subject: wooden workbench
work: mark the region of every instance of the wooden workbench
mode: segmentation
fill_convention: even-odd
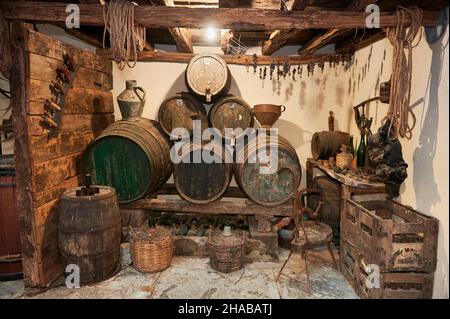
[[[327,168],[320,164],[312,158],[308,158],[306,163],[307,187],[311,189],[314,175],[314,168],[320,171],[326,175],[339,182],[341,186],[340,215],[341,220],[344,215],[345,203],[347,199],[351,199],[353,195],[382,194],[386,194],[386,188],[384,183],[376,182],[360,181],[344,175],[335,173],[331,168]]]

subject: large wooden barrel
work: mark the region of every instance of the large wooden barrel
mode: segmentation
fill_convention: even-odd
[[[229,70],[225,61],[217,55],[211,54],[201,54],[193,57],[189,63],[186,70],[185,76],[187,87],[194,93],[209,103],[213,98],[225,93],[228,89],[230,84],[230,77]]]
[[[207,119],[206,110],[203,104],[197,101],[195,97],[188,93],[182,92],[166,99],[160,106],[158,114],[158,119],[162,129],[166,134],[170,136],[173,129],[178,128],[184,128],[188,130],[191,135],[193,131],[193,120],[201,120],[201,133],[207,126]]]
[[[15,165],[13,155],[4,155],[0,157],[0,281],[9,280],[14,280],[22,277],[22,267],[19,218],[19,212],[16,203],[15,184]]]
[[[254,116],[250,105],[241,98],[231,95],[227,95],[215,102],[208,115],[209,123],[211,127],[217,128],[224,137],[226,133],[225,129],[228,128],[234,129],[241,128],[244,133],[248,128],[252,128],[254,124]],[[241,136],[239,135],[235,137]]]
[[[64,266],[75,263],[80,269],[80,283],[90,283],[105,280],[114,274],[119,268],[120,247],[121,239],[121,216],[115,190],[111,187],[99,186],[99,193],[92,196],[76,196],[76,189],[68,190],[61,196],[58,220],[58,243]]]
[[[172,162],[170,158],[170,142],[157,122],[148,119],[140,118],[133,121],[119,121],[110,125],[91,143],[83,157],[84,172],[92,174],[92,180],[94,184],[110,186],[115,188],[120,203],[130,203],[154,192],[167,181],[172,171]]]
[[[210,203],[222,197],[226,190],[231,180],[232,174],[232,155],[220,144],[213,142],[205,144],[195,144],[191,143],[184,146],[185,149],[182,154],[180,148],[179,153],[181,161],[174,165],[174,182],[179,195],[184,199],[190,202],[200,204]],[[213,149],[216,152],[211,156],[211,160],[207,160],[201,155],[210,154]]]
[[[253,201],[261,205],[268,206],[274,206],[282,204],[290,200],[296,190],[299,186],[301,178],[301,166],[295,150],[289,142],[284,138],[280,136],[276,137],[270,137],[258,136],[244,146],[237,145],[234,168],[234,176],[239,186],[248,197]],[[270,163],[261,163],[257,154],[264,151],[268,152],[270,148],[278,146],[278,161]]]
[[[348,145],[350,141],[350,136],[348,133],[336,131],[323,131],[314,133],[311,142],[311,151],[312,155],[315,160],[322,159],[328,160],[330,156],[334,158],[340,149],[342,144]]]

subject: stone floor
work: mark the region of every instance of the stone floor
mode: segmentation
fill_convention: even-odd
[[[311,276],[311,282],[312,294],[310,295],[305,291],[306,275],[303,261],[300,255],[293,254],[278,282],[274,280],[288,254],[284,249],[280,254],[279,261],[246,263],[242,270],[229,274],[220,273],[210,269],[208,258],[174,257],[170,268],[158,274],[144,274],[140,273],[130,266],[124,266],[117,275],[102,283],[77,289],[68,289],[62,284],[39,294],[31,294],[24,291],[23,281],[0,282],[0,299],[5,298],[128,298],[179,298],[183,299],[198,298],[208,299],[213,298],[237,299],[252,298],[260,299],[269,298],[275,299],[334,298],[358,298],[351,287],[339,271],[335,269],[331,263],[320,260],[308,263]],[[321,259],[331,259],[327,251],[320,251],[313,254]]]

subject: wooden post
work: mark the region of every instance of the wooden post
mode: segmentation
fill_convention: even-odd
[[[38,259],[36,247],[35,232],[34,206],[32,195],[32,165],[29,148],[30,140],[27,127],[26,90],[26,25],[18,20],[12,23],[11,39],[12,47],[12,62],[10,76],[10,83],[13,125],[13,129],[15,136],[15,142],[16,188],[16,195],[19,212],[21,234],[22,258],[25,286],[29,287],[36,287],[39,283],[39,276]]]
[[[11,64],[11,44],[10,37],[9,22],[4,19],[2,11],[0,9],[0,73],[1,73],[8,78]]]

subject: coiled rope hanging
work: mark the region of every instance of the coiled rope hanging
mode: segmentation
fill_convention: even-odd
[[[137,52],[143,50],[145,46],[146,36],[146,31],[145,27],[135,26],[134,15],[135,3],[124,0],[112,0],[103,6],[104,29],[103,38],[103,48],[106,48],[105,42],[107,30],[109,34],[110,49],[113,60],[117,62],[120,70],[123,70],[126,64],[132,69],[136,64],[137,60]],[[133,64],[130,63],[130,57],[133,53]]]
[[[422,37],[421,28],[423,12],[420,8],[416,7],[406,8],[399,6],[397,8],[397,23],[396,27],[388,28],[386,32],[387,37],[393,46],[393,56],[391,82],[390,103],[389,109],[386,118],[390,120],[390,125],[388,133],[389,139],[393,140],[399,137],[410,139],[412,138],[412,132],[416,123],[416,118],[410,106],[411,87],[412,75],[412,49],[417,46]],[[408,15],[412,23],[409,28],[405,28],[405,20]],[[419,33],[419,40],[413,45],[414,40]],[[408,52],[406,57],[405,50]]]

